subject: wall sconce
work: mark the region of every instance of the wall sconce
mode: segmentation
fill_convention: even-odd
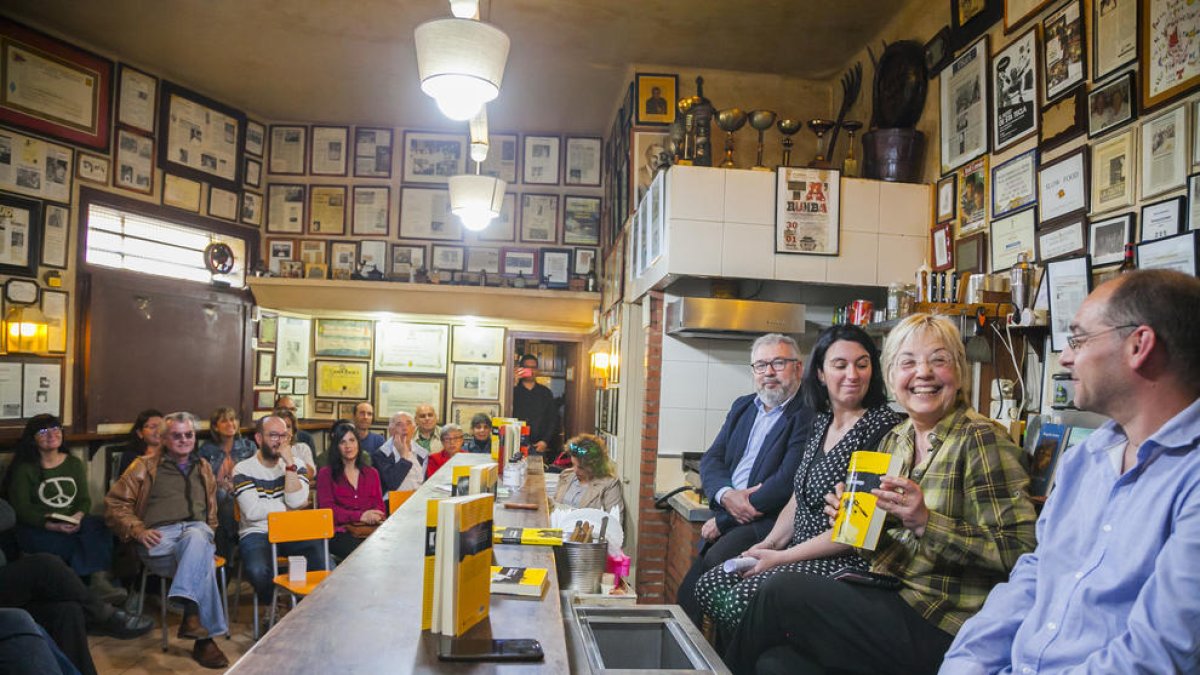
[[[609,379],[615,358],[611,352],[612,348],[611,342],[605,338],[600,338],[593,343],[589,349],[590,363],[590,376],[596,383],[597,387],[603,388]]]
[[[6,312],[4,318],[5,348],[10,353],[43,353],[48,351],[48,322],[41,310],[33,306],[13,305]]]
[[[465,121],[475,116],[483,105],[498,96],[511,41],[504,32],[494,26],[467,18],[446,18],[426,22],[415,28],[414,37],[421,90],[435,99],[441,112],[452,120]]]

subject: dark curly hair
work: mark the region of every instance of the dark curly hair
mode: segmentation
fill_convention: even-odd
[[[820,379],[819,372],[823,370],[825,356],[829,348],[838,341],[844,340],[859,344],[865,349],[870,358],[872,370],[868,387],[862,403],[864,408],[878,407],[886,403],[886,391],[880,359],[880,351],[868,334],[858,326],[846,324],[829,326],[819,334],[807,362],[801,381],[801,394],[806,405],[816,412],[831,412],[831,404],[827,387]]]

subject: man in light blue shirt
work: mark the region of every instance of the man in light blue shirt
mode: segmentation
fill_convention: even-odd
[[[981,611],[963,625],[944,661],[940,673],[1188,673],[1200,669],[1200,439],[1200,279],[1174,271],[1146,270],[1124,275],[1100,286],[1085,300],[1070,326],[1071,334],[1060,361],[1074,379],[1076,406],[1109,416],[1111,420],[1060,459],[1055,488],[1037,524],[1038,548],[1019,559],[1007,582],[994,588]]]

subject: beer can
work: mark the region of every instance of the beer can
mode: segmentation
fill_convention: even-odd
[[[871,322],[873,309],[873,302],[866,300],[854,300],[851,304],[851,310],[849,319],[849,323],[860,326],[866,326]]]

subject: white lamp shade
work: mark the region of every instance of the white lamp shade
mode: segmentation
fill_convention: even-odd
[[[470,157],[475,163],[480,164],[486,159],[489,148],[489,139],[487,119],[487,106],[483,105],[475,116],[469,121],[470,143]]]
[[[474,18],[478,12],[478,0],[450,0],[451,12],[455,17],[469,19]]]
[[[499,215],[502,207],[506,185],[504,181],[494,177],[481,175],[464,174],[449,177],[450,208],[453,214],[459,217],[465,227],[469,230],[477,231],[485,229],[493,218]]]
[[[414,34],[418,68],[422,91],[434,98],[444,115],[452,119],[465,121],[474,116],[483,104],[495,99],[499,93],[510,44],[508,36],[502,31],[488,24],[468,19],[448,18],[425,22],[416,28]]]

